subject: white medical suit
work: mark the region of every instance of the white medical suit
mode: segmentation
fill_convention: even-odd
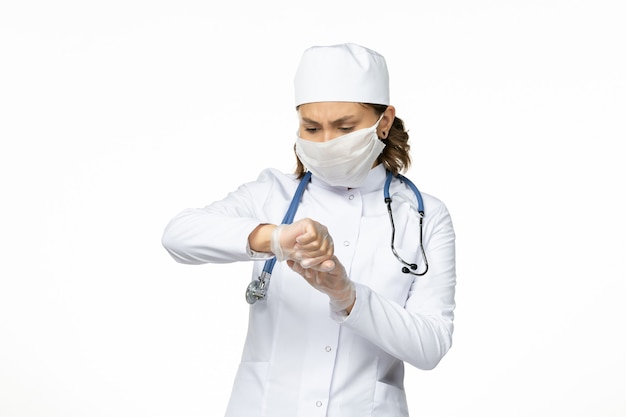
[[[451,347],[456,276],[455,267],[455,235],[448,210],[440,200],[423,193],[425,212],[423,242],[429,266],[428,274],[420,277],[402,273],[402,266],[390,250],[391,227],[382,191],[386,174],[381,164],[370,171],[364,185],[357,189],[333,187],[314,177],[306,188],[294,220],[307,217],[326,225],[334,242],[335,253],[356,286],[356,302],[348,317],[331,317],[328,297],[311,286],[283,262],[275,264],[267,298],[250,306],[248,332],[226,417],[395,417],[408,416],[406,396],[403,384],[405,362],[424,370],[434,368]],[[184,210],[169,223],[163,236],[163,245],[178,262],[190,264],[254,261],[252,279],[257,280],[268,254],[253,253],[248,246],[248,235],[261,223],[280,223],[300,181],[293,176],[269,169],[262,172],[256,181],[245,184],[222,200],[203,208]],[[393,211],[396,229],[395,245],[399,255],[409,262],[416,262],[422,271],[424,266],[419,247],[419,225],[414,194],[406,185],[395,179],[391,182],[391,194],[394,198]]]

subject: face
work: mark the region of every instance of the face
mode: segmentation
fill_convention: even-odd
[[[317,142],[325,142],[357,130],[373,126],[379,117],[371,106],[350,102],[320,102],[304,104],[298,107],[299,123],[299,135],[302,139]],[[381,138],[385,136],[382,132],[388,131],[396,111],[389,105],[378,127],[378,134]]]

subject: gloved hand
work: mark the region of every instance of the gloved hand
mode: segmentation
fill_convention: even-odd
[[[277,261],[292,260],[297,261],[304,268],[310,268],[314,266],[323,270],[334,267],[334,263],[327,260],[334,254],[334,247],[332,239],[328,233],[327,228],[318,222],[307,218],[296,221],[291,224],[282,224],[277,226],[272,233],[270,244],[271,250],[276,257]]]
[[[327,270],[320,270],[318,267],[306,268],[297,262],[292,260],[287,261],[290,268],[305,278],[308,283],[321,292],[329,296],[331,311],[338,313],[350,311],[356,299],[356,289],[352,281],[348,277],[344,267],[334,255],[328,262],[327,269],[332,262],[332,268]]]

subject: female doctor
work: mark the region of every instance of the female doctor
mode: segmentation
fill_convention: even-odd
[[[226,415],[230,417],[326,416],[330,417],[409,416],[404,388],[404,361],[424,371],[435,367],[450,348],[452,340],[455,281],[455,235],[449,213],[442,201],[422,193],[400,174],[410,166],[408,135],[389,100],[388,70],[383,55],[353,43],[309,48],[304,52],[295,77],[295,103],[300,122],[295,145],[297,164],[296,174],[286,174],[270,168],[262,172],[257,180],[244,184],[224,198],[203,208],[185,210],[173,218],[164,230],[163,245],[176,261],[189,264],[253,261],[252,280],[245,295],[250,305],[248,333]]]

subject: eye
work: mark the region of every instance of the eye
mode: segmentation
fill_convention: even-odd
[[[316,127],[305,127],[304,130],[305,131],[309,133],[314,133],[320,129]]]
[[[345,127],[339,127],[339,130],[343,132],[349,132],[353,130],[353,126],[347,127],[343,126]]]

